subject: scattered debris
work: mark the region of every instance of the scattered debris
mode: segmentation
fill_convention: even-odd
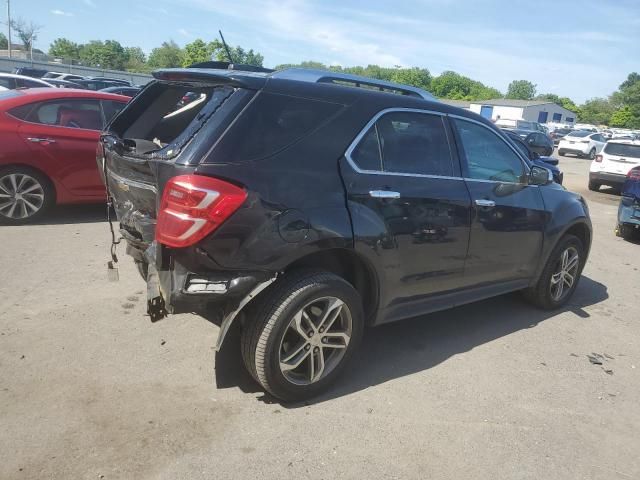
[[[162,339],[160,344],[163,345],[165,345],[166,341],[163,339]]]
[[[597,365],[601,365],[603,364],[602,360],[602,356],[601,356],[598,354],[593,354],[591,355],[587,355],[587,357],[592,364]]]
[[[368,415],[369,414],[373,413],[373,408],[368,408],[367,411]]]
[[[127,300],[134,302],[135,302],[139,300],[139,297],[134,295],[130,296],[129,297],[128,295]]]
[[[614,357],[606,353],[602,354],[605,355],[603,356],[609,359],[614,359]]]
[[[607,369],[603,368],[604,372],[608,374],[608,375],[612,375],[614,374],[613,370],[609,369]]]
[[[541,365],[546,367],[548,365],[544,362],[540,362],[540,366]]]
[[[21,355],[20,359],[25,359],[25,355]]]
[[[578,355],[574,353],[570,353],[570,356],[575,357],[580,357]]]
[[[135,304],[131,303],[125,303],[121,306],[125,309],[133,309],[135,306]]]

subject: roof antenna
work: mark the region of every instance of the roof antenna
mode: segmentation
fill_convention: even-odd
[[[233,64],[234,62],[229,48],[227,44],[221,31],[220,29],[219,32],[219,33],[228,58],[229,59],[229,63]]]

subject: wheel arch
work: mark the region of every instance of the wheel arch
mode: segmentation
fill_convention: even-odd
[[[334,274],[349,282],[358,292],[362,300],[366,324],[372,324],[378,310],[379,294],[379,282],[373,266],[365,259],[353,250],[344,248],[331,248],[308,254],[290,263],[284,270],[285,275],[290,271],[305,268],[311,268],[324,270]]]

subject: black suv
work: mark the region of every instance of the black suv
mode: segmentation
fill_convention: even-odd
[[[411,87],[359,77],[310,70],[242,71],[226,69],[202,68],[163,70],[117,115],[101,137],[98,156],[128,249],[147,283],[149,315],[154,322],[170,313],[195,312],[220,313],[219,349],[232,322],[242,326],[242,353],[248,371],[268,392],[287,401],[317,395],[336,379],[360,342],[364,327],[400,320],[521,289],[536,306],[549,309],[561,307],[574,293],[589,251],[592,233],[585,199],[552,182],[549,170],[529,163],[499,129],[479,115],[438,102],[429,93]],[[197,93],[192,102],[179,105],[188,92]]]

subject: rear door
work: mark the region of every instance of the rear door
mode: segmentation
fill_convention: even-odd
[[[384,321],[420,313],[429,296],[457,288],[463,277],[465,258],[468,246],[470,215],[470,198],[459,171],[458,163],[450,143],[450,132],[443,116],[438,113],[404,109],[392,109],[381,112],[373,119],[348,150],[340,167],[347,190],[348,206],[352,218],[356,249],[377,265],[377,271],[385,278],[381,280],[380,304]]]
[[[58,99],[37,104],[19,128],[19,134],[38,161],[48,165],[49,169],[69,193],[80,200],[104,197],[104,187],[95,160],[100,131],[103,125],[103,117],[99,99]]]
[[[528,168],[512,146],[507,143],[495,130],[479,122],[456,116],[452,121],[455,128],[464,177],[471,196],[474,210],[472,220],[468,258],[465,267],[465,285],[478,285],[488,282],[504,282],[530,278],[538,263],[542,247],[545,212],[539,187],[526,184]]]

